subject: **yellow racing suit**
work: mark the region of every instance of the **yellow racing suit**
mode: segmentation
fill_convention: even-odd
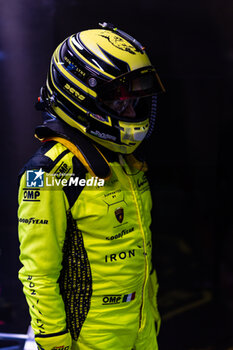
[[[107,159],[110,175],[102,182],[91,174],[83,164],[81,157],[74,154],[75,146],[70,142],[71,148],[52,138],[44,143],[23,169],[20,179],[18,221],[19,219],[20,259],[23,265],[19,273],[29,307],[35,338],[39,348],[47,350],[55,349],[100,350],[154,350],[158,349],[156,335],[160,322],[156,299],[158,284],[151,262],[151,234],[150,230],[151,218],[150,213],[152,204],[149,186],[145,173],[135,168],[132,156],[124,157],[115,153]],[[37,179],[30,184],[30,177],[34,174]]]

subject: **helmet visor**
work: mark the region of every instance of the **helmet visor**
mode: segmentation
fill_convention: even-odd
[[[164,92],[165,90],[156,71],[154,67],[150,66],[146,67],[143,67],[133,71],[129,72],[118,77],[100,86],[97,92],[99,99],[103,101],[116,100],[123,100],[131,98],[136,98],[140,97],[149,96],[160,92]]]

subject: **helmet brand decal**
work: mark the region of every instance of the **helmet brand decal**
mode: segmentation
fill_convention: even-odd
[[[73,95],[79,99],[82,100],[86,99],[85,98],[85,96],[84,96],[78,92],[78,91],[73,88],[67,83],[64,85],[64,89],[65,89],[71,93]]]
[[[106,118],[105,118],[102,116],[97,114],[93,114],[93,117],[98,120],[106,122],[107,121]]]
[[[95,87],[97,84],[97,82],[95,78],[92,77],[88,79],[88,83],[90,87]]]
[[[108,134],[102,133],[97,130],[93,131],[92,129],[90,132],[91,134],[96,136],[102,139],[108,140],[112,140],[115,141],[116,139],[116,137]]]
[[[64,61],[66,61],[68,65],[67,68],[67,70],[73,71],[77,72],[80,76],[85,77],[86,75],[86,73],[84,72],[75,64],[66,56],[64,56]]]
[[[121,224],[124,218],[124,212],[123,208],[117,208],[115,211],[115,215],[117,220],[118,220]]]
[[[108,34],[99,34],[104,38],[105,38],[115,47],[123,51],[129,52],[131,54],[136,54],[137,50],[138,51],[134,46],[129,44],[126,40],[120,37],[119,36],[112,33]]]

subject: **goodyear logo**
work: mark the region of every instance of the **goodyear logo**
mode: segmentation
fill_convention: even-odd
[[[108,240],[114,240],[120,238],[121,238],[126,235],[134,231],[134,227],[132,227],[128,229],[124,229],[119,233],[113,236],[109,236],[105,238]]]
[[[46,225],[48,224],[48,220],[42,219],[38,219],[34,217],[30,217],[32,218],[20,218],[18,219],[19,223],[28,224],[28,225],[32,224],[32,225],[36,224],[35,225],[39,224]]]

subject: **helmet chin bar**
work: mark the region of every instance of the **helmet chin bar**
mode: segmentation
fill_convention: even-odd
[[[148,131],[149,127],[149,119],[147,119],[139,123],[131,123],[119,121],[120,130],[121,138],[121,142],[124,143],[128,144],[133,143],[141,143],[145,137]]]

